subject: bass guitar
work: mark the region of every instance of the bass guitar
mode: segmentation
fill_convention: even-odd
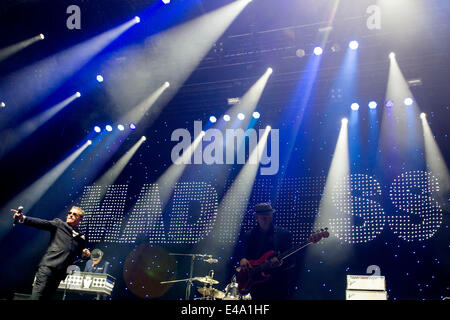
[[[246,270],[240,267],[236,269],[237,273],[238,290],[241,295],[247,294],[253,286],[268,281],[271,276],[270,271],[277,267],[286,259],[312,243],[316,243],[323,238],[329,238],[329,233],[327,228],[315,233],[310,236],[307,242],[293,248],[283,253],[278,255],[272,250],[265,253],[258,259],[249,261],[251,267]],[[277,257],[280,263],[276,265],[271,261],[275,257]]]

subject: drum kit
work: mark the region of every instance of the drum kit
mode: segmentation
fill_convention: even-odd
[[[190,300],[190,289],[194,281],[200,283],[201,285],[197,287],[197,292],[202,295],[194,300],[251,300],[250,294],[243,296],[240,295],[238,291],[238,284],[236,281],[236,276],[233,276],[231,283],[228,284],[223,291],[221,291],[212,287],[220,282],[214,279],[214,270],[211,270],[208,275],[201,277],[193,277],[193,266],[195,258],[201,257],[206,263],[218,263],[217,259],[212,259],[212,255],[196,254],[169,254],[171,255],[192,256],[190,278],[159,282],[162,284],[181,282],[187,281],[186,296],[186,300]]]

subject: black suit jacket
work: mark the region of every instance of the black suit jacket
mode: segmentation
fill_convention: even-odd
[[[49,245],[46,252],[40,261],[39,266],[46,266],[54,270],[63,277],[65,277],[67,267],[73,263],[77,259],[81,257],[82,251],[85,247],[85,237],[80,233],[65,222],[57,218],[51,221],[32,217],[25,217],[23,223],[36,228],[49,231],[51,236]]]
[[[245,242],[246,246],[245,251],[245,257],[250,260],[255,260],[268,251],[273,250],[277,253],[286,251],[291,248],[292,244],[292,238],[290,233],[286,230],[279,228],[273,226],[266,232],[262,232],[262,230],[257,226],[245,235]]]

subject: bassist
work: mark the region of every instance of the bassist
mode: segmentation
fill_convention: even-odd
[[[284,252],[291,248],[292,244],[292,239],[291,235],[288,231],[275,227],[272,222],[274,211],[269,203],[260,203],[255,206],[255,219],[259,222],[257,226],[245,235],[245,256],[240,261],[240,269],[247,270],[252,267],[249,260],[255,260],[268,251],[272,250],[276,252]],[[270,279],[251,288],[250,292],[253,300],[282,300],[287,298],[289,275],[286,269],[292,269],[288,261],[281,262],[274,256],[270,261],[271,266]]]

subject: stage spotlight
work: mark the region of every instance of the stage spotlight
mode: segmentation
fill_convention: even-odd
[[[260,117],[260,113],[256,111],[254,113],[253,111],[253,116],[255,119],[259,119]]]
[[[76,97],[79,97],[77,98],[81,97],[81,93],[80,92],[76,92]]]
[[[113,129],[111,125],[108,125],[104,128],[109,132],[111,132]]]
[[[315,47],[314,49],[314,53],[317,57],[318,56],[322,55],[323,51],[324,50],[320,47]]]
[[[266,125],[266,130],[269,131],[271,130],[271,126],[269,124],[267,127]]]
[[[404,100],[404,104],[407,106],[409,106],[413,105],[414,101],[412,98],[409,97]]]
[[[240,120],[244,120],[245,119],[245,115],[242,113],[238,113],[237,118]]]
[[[351,109],[355,111],[359,110],[359,106],[360,107],[358,103],[352,103],[351,108]]]
[[[1,92],[7,91],[9,96],[14,96],[16,109],[13,111],[20,114],[23,107],[35,105],[41,102],[64,83],[83,68],[88,63],[122,34],[134,25],[134,21],[128,21],[116,27],[103,32],[94,37],[74,45],[69,48],[61,50],[57,53],[37,61],[9,74],[7,77],[3,77],[0,87]],[[39,81],[33,76],[31,76],[39,69]],[[14,86],[10,87],[8,83],[20,83],[20,86]],[[39,34],[37,34],[34,41],[40,41]],[[21,93],[26,87],[26,94]],[[15,115],[11,113],[11,118]]]
[[[389,58],[393,59],[394,57],[395,59],[395,55],[396,56],[394,52],[392,52],[389,54]]]
[[[163,0],[161,1],[165,4],[169,4],[170,2],[170,0]]]
[[[377,107],[377,102],[373,101],[370,101],[368,105],[370,109],[376,109]]]
[[[166,81],[164,84],[164,85],[166,88],[170,87],[170,83]]]
[[[271,74],[273,73],[273,70],[270,66],[267,70],[268,73]]]
[[[202,130],[200,134],[200,136],[205,136],[206,135],[206,131],[204,131]]]
[[[47,172],[23,191],[16,195],[16,197],[8,202],[4,207],[0,208],[1,212],[4,212],[7,207],[8,210],[19,203],[29,210],[42,198],[49,188],[55,184],[63,174],[92,142],[93,141],[89,140],[79,147],[72,153]],[[4,236],[4,231],[3,224],[0,223],[0,237]]]
[[[148,139],[144,136],[142,136],[141,139],[142,141],[146,141]]]
[[[425,113],[421,113],[420,116],[421,119],[425,119],[426,118],[426,114]]]
[[[223,118],[226,122],[230,121],[231,117],[230,119],[230,116],[226,114],[226,115],[223,116]]]
[[[296,50],[296,56],[300,58],[304,57],[306,54],[305,50],[301,49],[297,49],[299,50]]]
[[[103,76],[101,75],[97,75],[97,77],[96,78],[99,83],[103,82],[104,80]]]
[[[131,130],[135,130],[136,129],[136,125],[134,123],[130,123],[129,126],[129,127]]]
[[[393,100],[388,100],[387,102],[386,100],[385,106],[389,108],[394,107],[395,104]]]
[[[136,23],[140,23],[141,19],[140,21],[140,17],[137,16],[134,18]]]
[[[215,116],[210,116],[209,120],[211,121],[209,122],[216,123],[217,119]]]
[[[44,40],[45,38],[44,34],[41,33],[39,36],[41,40]]]
[[[0,102],[0,106],[1,108],[5,108],[6,106],[7,105],[3,102]]]
[[[341,122],[343,125],[347,125],[348,123],[348,119],[347,118],[343,118],[341,121]]]
[[[359,48],[359,43],[356,41],[351,41],[349,44],[349,48],[353,50],[355,50]]]
[[[124,125],[120,124],[118,126],[118,130],[120,131],[124,131],[125,128]]]
[[[100,133],[101,132],[101,128],[99,126],[95,126],[94,129],[95,132]]]

